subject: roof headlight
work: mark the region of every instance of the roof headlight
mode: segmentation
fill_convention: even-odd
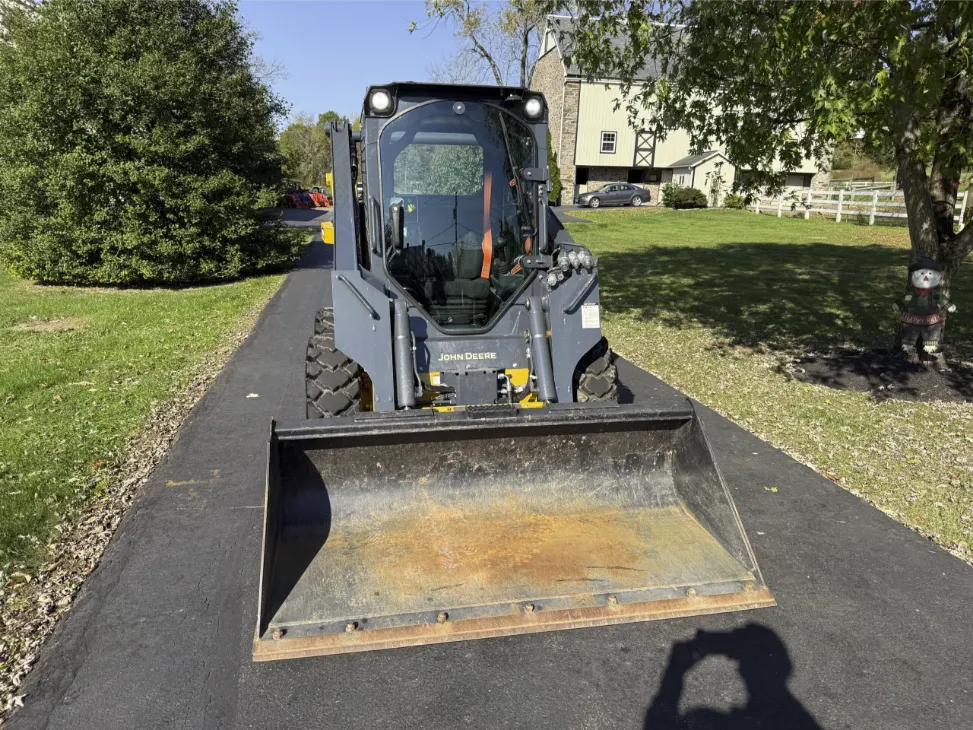
[[[391,112],[392,108],[392,99],[391,95],[387,90],[381,89],[377,89],[372,92],[369,98],[369,106],[374,113],[381,114],[387,114]]]
[[[542,116],[543,110],[543,101],[538,97],[529,97],[524,104],[524,112],[527,117],[533,119],[538,119]]]
[[[577,252],[572,250],[568,254],[568,258],[570,265],[577,269],[580,265],[580,259]]]

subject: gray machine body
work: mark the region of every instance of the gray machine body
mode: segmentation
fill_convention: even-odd
[[[455,388],[459,405],[492,403],[496,397],[498,374],[507,369],[531,368],[541,399],[551,402],[574,401],[574,373],[580,359],[600,342],[598,269],[572,269],[553,290],[544,285],[542,272],[535,273],[531,282],[483,332],[446,332],[439,328],[420,306],[411,301],[385,267],[387,211],[383,211],[380,190],[379,138],[385,125],[430,98],[474,100],[489,104],[492,95],[499,106],[505,97],[523,98],[526,89],[398,83],[377,87],[394,92],[397,104],[393,116],[379,117],[364,113],[360,131],[352,132],[344,122],[330,126],[334,165],[334,267],[332,278],[336,346],[349,357],[358,362],[370,377],[374,395],[374,411],[389,411],[413,406],[405,394],[413,385],[414,373],[439,372],[443,384]],[[537,253],[551,255],[558,247],[573,248],[577,246],[547,207],[546,166],[542,183],[528,184],[528,190],[535,191],[548,229],[548,240]],[[395,323],[396,309],[407,312],[412,341],[413,372],[404,372]],[[543,309],[535,314],[533,335],[549,336],[549,363],[532,362],[530,303]],[[547,110],[541,120],[530,123],[538,160],[547,161]],[[360,201],[356,193],[356,142],[360,142],[364,184]],[[546,331],[536,332],[546,322]]]

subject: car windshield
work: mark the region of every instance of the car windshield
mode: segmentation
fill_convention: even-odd
[[[444,329],[477,329],[487,326],[521,290],[529,276],[519,260],[529,252],[534,237],[535,205],[518,172],[523,168],[536,166],[536,149],[532,129],[511,115],[488,104],[443,101],[418,106],[390,122],[381,133],[379,149],[381,163],[383,207],[386,223],[386,267],[393,280]],[[403,207],[403,247],[393,248],[389,209],[398,202]]]

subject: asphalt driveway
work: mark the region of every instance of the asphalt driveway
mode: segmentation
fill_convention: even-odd
[[[11,718],[8,727],[78,730],[113,728],[728,728],[973,728],[973,569],[713,412],[702,412],[710,438],[778,607],[753,612],[262,664],[250,663],[250,646],[255,620],[266,442],[271,417],[292,421],[303,414],[303,353],[315,310],[328,301],[329,248],[317,243],[268,305],[248,339],[188,419],[168,457],[146,485],[69,615],[57,630],[28,681],[26,705]],[[648,374],[622,362],[619,374],[635,400],[672,395],[670,388]]]

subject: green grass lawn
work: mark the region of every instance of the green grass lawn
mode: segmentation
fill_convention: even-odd
[[[790,378],[778,370],[781,354],[844,347],[888,347],[897,318],[890,305],[902,291],[909,254],[907,230],[761,216],[742,211],[620,211],[578,212],[592,223],[569,225],[570,233],[597,253],[602,276],[603,327],[615,350],[902,520],[970,560],[973,553],[973,405],[871,400],[866,394],[814,386]],[[950,319],[945,342],[952,355],[970,360],[973,348],[973,265],[965,264],[951,294],[960,311]]]
[[[280,286],[282,275],[262,276],[230,284],[181,289],[116,290],[35,286],[0,273],[0,553],[0,571],[16,566],[32,567],[44,557],[49,535],[67,509],[100,488],[108,466],[124,456],[125,440],[143,426],[153,403],[173,395],[185,386],[193,372],[213,350],[231,341],[234,332]]]

